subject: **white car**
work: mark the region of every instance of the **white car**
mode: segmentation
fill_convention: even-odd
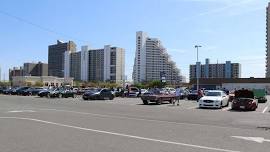
[[[211,90],[211,91],[209,90],[206,94],[206,95],[199,99],[199,108],[221,108],[229,105],[229,100],[228,102],[229,98],[227,94],[226,96],[226,93],[222,91],[218,90]]]

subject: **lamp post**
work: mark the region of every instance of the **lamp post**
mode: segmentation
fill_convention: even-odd
[[[199,71],[198,73],[199,67],[197,67],[197,65],[199,61],[198,62],[199,58],[198,60],[199,47],[203,47],[199,45],[195,45],[194,47],[196,48],[197,52],[197,58],[196,67],[196,71],[197,85],[197,91],[199,91]]]

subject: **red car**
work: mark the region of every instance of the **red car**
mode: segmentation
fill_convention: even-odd
[[[259,100],[255,99],[253,91],[247,90],[237,90],[239,91],[235,91],[235,96],[232,102],[232,110],[250,110],[255,111],[257,109],[258,105],[258,101]]]

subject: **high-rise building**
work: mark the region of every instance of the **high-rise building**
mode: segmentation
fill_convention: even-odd
[[[64,77],[64,53],[67,52],[71,52],[69,53],[76,52],[76,44],[72,41],[67,42],[65,43],[58,40],[57,43],[58,44],[50,45],[48,48],[48,75],[51,76]]]
[[[99,49],[92,49],[88,50],[88,46],[82,46],[82,51],[78,52],[65,52],[65,71],[64,69],[65,77],[74,77],[75,80],[90,81],[105,81],[116,82],[118,83],[123,82],[124,77],[125,73],[125,50],[121,48],[117,47],[112,47],[109,45],[107,45],[103,47],[105,48]]]
[[[1,75],[2,77],[1,69],[1,65],[0,67],[0,81],[2,81]]]
[[[136,48],[135,59],[133,68],[133,72],[132,76],[135,83],[140,82],[148,82],[154,80],[160,80],[162,79],[171,84],[176,84],[182,82],[182,78],[184,78],[180,75],[180,71],[176,66],[175,62],[172,61],[171,58],[167,52],[167,50],[163,47],[161,42],[159,39],[155,38],[151,38],[146,35],[148,34],[142,31],[140,31],[136,33]]]
[[[116,47],[112,47],[109,45],[105,45],[103,49],[93,49],[89,50],[89,71],[88,75],[89,77],[89,81],[107,81],[121,83],[123,82],[125,75],[125,50],[122,48]]]
[[[40,62],[36,63],[24,63],[23,68],[23,76],[48,76],[48,64]]]
[[[270,78],[270,2],[269,2],[267,7],[266,10],[266,78]]]
[[[207,58],[204,65],[203,65],[199,62],[196,63],[196,65],[190,65],[190,80],[193,79],[197,78],[197,74],[199,78],[240,78],[241,76],[241,65],[238,63],[231,63],[231,61],[226,61],[226,63],[220,64],[218,63],[214,64],[210,64],[210,60],[208,59]]]

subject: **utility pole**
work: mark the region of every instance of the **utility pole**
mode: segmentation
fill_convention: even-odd
[[[196,71],[197,85],[197,91],[199,91],[199,72],[198,72],[200,68],[197,66],[197,65],[199,61],[199,56],[198,58],[199,54],[198,56],[199,52],[199,47],[203,47],[199,45],[195,45],[194,47],[196,48],[197,52],[197,58],[196,67]]]

